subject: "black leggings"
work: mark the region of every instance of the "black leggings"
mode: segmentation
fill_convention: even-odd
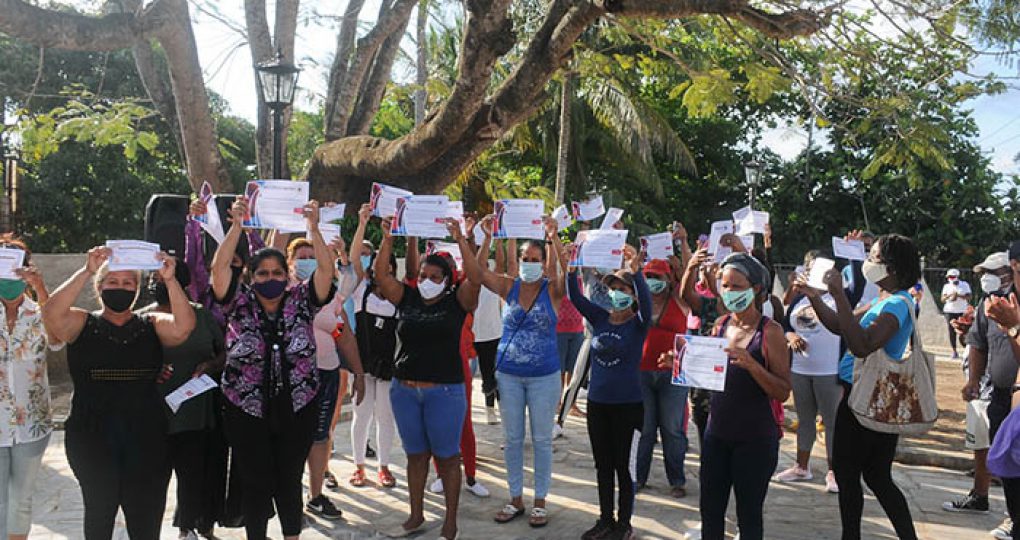
[[[252,416],[231,404],[225,405],[225,429],[242,482],[245,530],[248,540],[264,540],[268,521],[275,503],[284,536],[297,536],[301,533],[303,513],[302,489],[301,480],[305,463],[315,432],[318,410],[317,401],[313,401],[296,413],[290,412],[290,400],[277,398],[276,412],[270,420]]]
[[[707,540],[721,540],[725,538],[725,516],[730,497],[731,487],[736,499],[736,509],[741,540],[763,540],[763,507],[770,481],[778,462],[778,438],[737,442],[720,439],[709,433],[704,437],[701,455],[700,486],[700,511],[702,522],[702,539]]]
[[[478,362],[482,380],[482,390],[485,397],[486,407],[494,407],[498,397],[497,381],[495,375],[495,367],[497,351],[500,340],[494,340],[474,343],[475,350],[478,356]]]
[[[833,469],[839,488],[839,499],[843,540],[861,540],[861,522],[864,502],[861,481],[862,476],[884,510],[901,540],[916,540],[917,536],[906,499],[892,479],[891,470],[899,435],[880,433],[866,428],[860,424],[848,406],[847,401],[850,391],[847,384],[838,407],[833,437]]]
[[[170,435],[169,440],[169,448],[174,471],[177,478],[177,506],[173,523],[176,528],[203,532],[212,529],[215,523],[223,514],[227,480],[227,444],[221,429],[187,431]]]
[[[600,510],[600,519],[610,522],[614,517],[613,495],[615,490],[614,475],[620,484],[618,522],[623,525],[629,525],[633,513],[636,472],[631,468],[634,463],[631,453],[635,447],[643,422],[643,403],[605,404],[589,401],[587,411],[587,426],[597,473],[597,479]]]
[[[957,319],[963,315],[962,313],[948,313],[944,314],[947,324],[949,336],[949,340],[953,351],[955,354],[957,351],[957,344],[958,338],[956,330],[953,327],[951,323],[952,321]]]

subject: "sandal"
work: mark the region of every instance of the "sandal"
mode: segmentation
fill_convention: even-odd
[[[384,469],[378,472],[378,477],[379,483],[382,487],[387,488],[392,488],[396,486],[396,481],[390,471]]]
[[[331,472],[327,470],[324,476],[324,485],[328,488],[336,491],[339,487],[339,483],[335,476]]]
[[[533,507],[529,516],[529,526],[533,528],[540,528],[546,526],[548,522],[548,513],[545,508],[537,507]]]
[[[364,487],[367,482],[364,468],[357,468],[350,478],[349,483],[354,487]]]
[[[523,515],[525,512],[525,508],[519,508],[511,504],[506,504],[494,518],[494,521],[501,524],[507,523]]]

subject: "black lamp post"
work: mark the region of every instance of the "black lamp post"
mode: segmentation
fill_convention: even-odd
[[[753,206],[754,194],[755,188],[759,185],[761,180],[762,166],[759,162],[752,160],[745,163],[744,167],[746,179],[749,185],[748,192],[748,206]]]
[[[300,69],[293,65],[285,62],[281,51],[278,50],[274,59],[257,65],[258,85],[264,102],[272,110],[273,118],[273,179],[281,179],[283,166],[282,145],[282,116],[284,109],[292,105],[296,89],[298,76]]]

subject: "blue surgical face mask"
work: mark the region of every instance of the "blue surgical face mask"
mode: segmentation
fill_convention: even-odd
[[[722,291],[721,296],[724,304],[728,310],[734,313],[740,313],[746,310],[752,305],[754,298],[754,291],[752,287],[741,291]]]
[[[655,278],[648,278],[646,281],[648,286],[651,293],[656,295],[662,293],[667,287],[668,283],[663,280]]]
[[[612,307],[616,311],[622,311],[630,308],[634,300],[632,296],[620,290],[610,290],[608,293]]]
[[[367,270],[371,267],[372,257],[371,255],[360,255],[360,262],[363,270]]]
[[[299,259],[295,261],[295,273],[297,278],[302,281],[309,279],[312,275],[317,267],[318,264],[316,259]]]
[[[530,283],[538,281],[543,275],[544,269],[541,262],[521,262],[519,268],[519,276],[524,281]]]

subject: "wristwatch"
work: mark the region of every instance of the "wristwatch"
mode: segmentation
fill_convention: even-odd
[[[1020,323],[1007,330],[1007,335],[1012,339],[1016,339],[1020,333]]]

